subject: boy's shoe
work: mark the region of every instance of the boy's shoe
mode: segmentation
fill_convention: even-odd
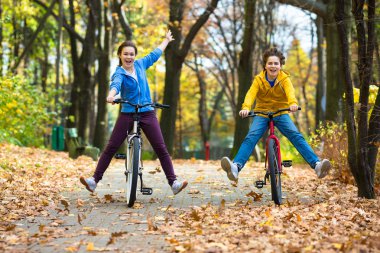
[[[187,185],[189,183],[185,180],[181,182],[182,181],[175,180],[172,185],[171,188],[174,194],[175,195],[182,191]]]
[[[231,162],[229,158],[227,157],[223,157],[221,160],[221,166],[223,170],[227,173],[228,178],[232,181],[237,181],[238,179],[238,173],[239,173],[237,165],[235,163]]]
[[[94,192],[95,188],[96,188],[97,184],[95,181],[94,177],[87,178],[81,177],[80,178],[80,182],[85,186],[88,191],[93,192]]]
[[[329,160],[325,159],[321,160],[323,161],[319,161],[316,163],[315,170],[315,171],[319,179],[326,177],[331,167]]]

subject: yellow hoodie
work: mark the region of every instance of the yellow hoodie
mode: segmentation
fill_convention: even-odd
[[[250,110],[255,100],[256,100],[255,111],[275,111],[279,109],[287,108],[292,105],[298,105],[295,96],[294,88],[290,79],[289,74],[282,70],[281,69],[276,79],[275,85],[271,87],[265,76],[266,72],[267,71],[263,70],[255,77],[252,84],[245,97],[244,103],[242,105],[242,110]],[[286,112],[280,113],[281,114],[288,113]]]

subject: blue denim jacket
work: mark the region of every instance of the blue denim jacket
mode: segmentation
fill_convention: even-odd
[[[135,60],[134,65],[135,71],[137,76],[137,80],[127,73],[121,66],[117,66],[115,71],[111,78],[110,90],[114,88],[117,92],[116,94],[120,94],[121,98],[135,104],[141,104],[152,103],[151,96],[146,74],[146,70],[156,62],[160,57],[163,53],[161,49],[157,48],[143,58]],[[122,104],[121,112],[128,113],[134,112],[134,108],[128,104]],[[139,110],[139,112],[143,112],[155,110],[153,107],[144,107]]]

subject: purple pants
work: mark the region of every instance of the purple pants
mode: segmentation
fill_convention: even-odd
[[[173,166],[170,155],[167,150],[156,115],[154,111],[139,113],[140,119],[140,126],[148,140],[153,148],[159,159],[169,184],[170,186],[176,180],[176,176],[174,172]],[[94,174],[95,181],[97,182],[101,180],[113,157],[126,138],[128,133],[132,130],[133,124],[133,113],[121,113],[118,118],[108,143],[101,155]]]

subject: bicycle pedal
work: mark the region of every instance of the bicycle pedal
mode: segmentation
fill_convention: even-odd
[[[286,167],[291,167],[292,165],[292,160],[283,160],[282,163],[283,166]]]
[[[114,157],[116,158],[114,159],[126,159],[126,154],[122,153],[118,153],[117,154],[116,153]]]
[[[151,188],[150,188],[145,187],[141,188],[141,191],[143,195],[152,195],[153,191],[153,189]]]
[[[263,188],[263,187],[265,184],[265,182],[261,180],[259,180],[255,182],[255,186],[258,188]]]

